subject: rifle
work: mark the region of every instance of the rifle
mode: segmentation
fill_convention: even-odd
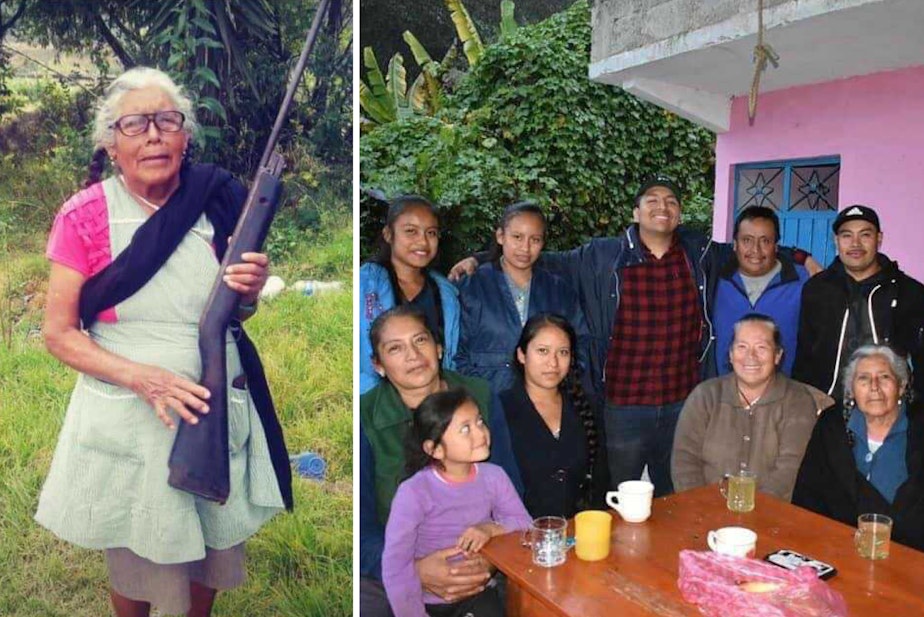
[[[228,406],[228,389],[226,359],[226,332],[233,314],[240,302],[240,294],[228,288],[221,278],[229,265],[239,263],[244,252],[260,251],[275,213],[282,187],[279,177],[285,165],[282,157],[275,149],[284,123],[330,0],[321,0],[298,61],[290,76],[288,86],[246,200],[199,323],[199,346],[202,368],[201,384],[210,392],[209,414],[197,414],[199,422],[195,425],[180,422],[169,460],[169,486],[224,504],[230,493]]]

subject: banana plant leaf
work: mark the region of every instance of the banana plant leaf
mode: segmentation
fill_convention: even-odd
[[[484,47],[481,39],[476,27],[467,10],[460,0],[446,0],[446,4],[450,11],[452,20],[456,29],[459,40],[462,42],[463,50],[470,66],[474,66],[482,56],[484,51]]]

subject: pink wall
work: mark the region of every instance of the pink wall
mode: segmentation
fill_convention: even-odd
[[[924,65],[913,68],[887,72],[761,94],[754,126],[749,126],[747,120],[747,96],[733,100],[730,130],[717,138],[714,231],[716,239],[730,240],[733,221],[733,166],[739,163],[831,155],[841,155],[839,209],[858,203],[870,205],[879,213],[884,234],[882,251],[898,262],[906,273],[924,282],[924,155]]]

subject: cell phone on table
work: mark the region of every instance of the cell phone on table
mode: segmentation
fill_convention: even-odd
[[[790,570],[794,570],[801,566],[808,566],[815,569],[819,578],[826,580],[838,574],[836,568],[824,562],[812,558],[788,549],[781,549],[769,554],[764,557],[765,560],[774,565]]]

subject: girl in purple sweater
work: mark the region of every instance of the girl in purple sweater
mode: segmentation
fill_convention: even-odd
[[[444,617],[468,615],[475,617],[504,617],[503,607],[494,587],[489,587],[475,596],[450,604],[423,590],[414,566],[415,560],[441,549],[455,546],[460,557],[477,553],[493,536],[529,527],[531,519],[503,468],[484,462],[490,453],[490,434],[471,395],[463,389],[451,389],[427,396],[414,414],[414,424],[408,434],[406,459],[409,478],[399,486],[393,500],[386,528],[382,562],[383,582],[395,617]]]

